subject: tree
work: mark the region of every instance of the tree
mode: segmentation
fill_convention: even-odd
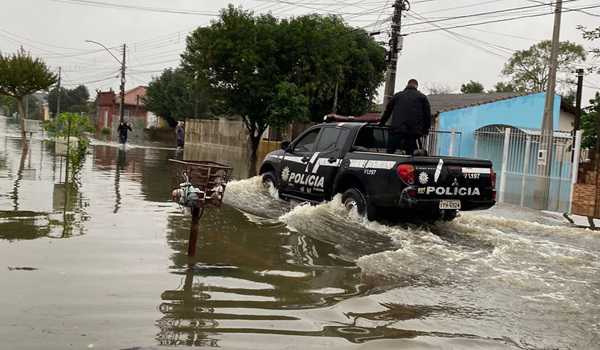
[[[582,148],[586,148],[595,149],[598,135],[598,131],[600,120],[600,92],[596,92],[595,97],[590,100],[590,106],[584,109],[582,114],[581,125],[583,131]]]
[[[582,33],[583,38],[590,41],[594,41],[600,39],[600,25],[596,28],[591,30],[587,30],[587,28],[583,26],[579,26],[577,27]],[[593,54],[595,58],[600,58],[600,48],[593,48],[588,51]],[[596,67],[598,73],[600,73],[600,67]]]
[[[494,89],[489,92],[524,92],[523,88],[518,88],[513,85],[512,83],[498,82],[494,85]]]
[[[484,91],[484,87],[481,83],[471,80],[469,82],[461,85],[461,93],[465,94],[472,93],[483,93]]]
[[[24,100],[25,96],[40,90],[45,90],[56,82],[56,76],[52,73],[41,59],[37,58],[32,58],[30,54],[21,49],[15,54],[9,56],[5,56],[0,53],[0,95],[10,96],[16,99],[17,107],[21,120],[21,125],[22,137],[26,140],[25,119],[28,117],[25,115]]]
[[[224,103],[232,113],[240,115],[249,133],[250,149],[254,157],[263,133],[269,125],[280,125],[309,117],[315,120],[321,120],[323,115],[332,111],[337,84],[339,113],[358,114],[368,110],[382,80],[385,67],[384,50],[371,39],[365,31],[351,28],[338,17],[313,15],[303,16],[289,20],[279,20],[270,15],[254,16],[251,12],[230,6],[222,11],[219,19],[207,27],[200,27],[188,37],[186,50],[182,56],[184,69],[206,79],[212,96]],[[282,101],[294,102],[295,108],[282,109]],[[301,106],[306,99],[308,103],[306,110]]]
[[[80,112],[89,113],[89,106],[88,101],[90,97],[89,91],[84,85],[80,85],[75,88],[69,89],[61,87],[60,92],[60,106],[61,112],[65,112],[80,113]],[[57,97],[59,93],[58,89],[52,89],[49,93],[48,98],[49,108],[51,112],[55,112],[57,109]]]
[[[199,79],[194,79],[194,73],[185,72],[182,68],[170,69],[170,68],[163,71],[159,77],[153,78],[148,87],[145,99],[146,108],[166,120],[172,128],[175,126],[178,120],[197,117],[204,116],[209,112],[209,106],[206,85],[203,78]]]
[[[347,115],[360,115],[370,110],[379,87],[384,78],[385,65],[385,51],[365,31],[347,26],[340,17],[334,16],[306,15],[281,22],[283,40],[282,58],[285,71],[291,72],[289,80],[294,82],[308,98],[310,116],[313,121],[321,121],[325,114],[332,112],[337,86],[338,96],[336,113]]]
[[[525,50],[518,51],[513,54],[503,68],[502,74],[510,78],[512,83],[516,89],[531,92],[541,92],[547,89],[550,64],[550,56],[552,44],[550,40],[546,40],[538,43]],[[579,65],[586,60],[586,52],[583,46],[568,41],[560,42],[558,58],[558,72],[570,74]]]
[[[452,93],[452,88],[447,85],[443,84],[433,83],[428,88],[429,94],[432,95],[444,94],[448,94]]]

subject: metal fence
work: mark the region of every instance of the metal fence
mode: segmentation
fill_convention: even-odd
[[[423,148],[428,151],[429,155],[436,156],[457,156],[461,154],[460,146],[462,142],[462,133],[454,130],[449,131],[439,130],[431,130],[427,136],[423,141]]]
[[[546,155],[544,151],[540,151],[540,143],[541,135],[540,130],[532,129],[513,128],[502,126],[489,126],[475,132],[475,158],[491,159],[497,172],[498,201],[510,203],[530,208],[565,212],[569,211],[571,199],[572,167],[572,161],[574,145],[572,134],[568,132],[555,131],[550,155]],[[549,162],[549,174],[546,173],[545,162]]]

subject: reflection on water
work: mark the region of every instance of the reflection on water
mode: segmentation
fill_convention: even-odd
[[[62,238],[81,235],[85,233],[84,223],[88,217],[85,209],[87,201],[80,193],[77,184],[65,184],[63,180],[66,164],[62,158],[55,155],[52,143],[36,139],[26,142],[9,134],[2,134],[3,146],[0,150],[0,179],[3,190],[0,196],[0,238],[12,240],[33,239],[41,237]]]
[[[0,280],[9,282],[0,289],[0,348],[21,349],[101,348],[112,349],[194,346],[233,348],[349,348],[564,349],[596,348],[600,340],[600,235],[565,226],[537,212],[503,207],[484,213],[468,213],[454,222],[425,226],[400,225],[392,227],[358,218],[346,212],[338,199],[318,206],[297,205],[279,201],[275,189],[265,189],[258,177],[229,183],[222,209],[207,210],[200,223],[197,258],[189,259],[186,254],[191,219],[169,200],[171,189],[177,184],[167,159],[185,156],[173,149],[131,144],[124,148],[112,143],[94,142],[77,184],[64,185],[65,163],[41,133],[34,133],[30,144],[21,143],[17,125],[0,117]],[[235,166],[238,179],[249,173],[241,152],[187,149],[186,157],[226,161]]]

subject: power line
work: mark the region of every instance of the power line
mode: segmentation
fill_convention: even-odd
[[[89,0],[50,0],[50,1],[62,3],[73,4],[84,6],[94,7],[109,8],[114,8],[132,10],[138,10],[142,11],[163,13],[176,14],[186,15],[213,16],[217,16],[219,13],[212,13],[200,11],[190,10],[182,10],[166,8],[162,8],[130,5],[99,1]]]
[[[532,9],[544,7],[550,4],[544,2],[543,4],[531,5],[519,7],[510,8],[499,10],[489,11],[471,14],[449,17],[441,19],[425,21],[417,23],[410,23],[404,26],[411,26],[423,24],[427,24],[448,21],[459,19],[463,19],[482,16],[493,14],[497,14],[516,11],[523,10]],[[565,2],[570,2],[577,1],[579,0],[565,0]]]
[[[463,28],[482,25],[488,24],[505,22],[517,20],[521,19],[539,17],[553,14],[555,12],[549,12],[537,14],[512,17],[502,19],[485,21],[466,24],[433,29],[425,30],[420,30],[407,33],[404,35],[411,35],[425,33],[434,32],[447,29],[452,29]],[[569,10],[563,10],[562,13],[576,11],[582,9],[589,9],[596,8],[600,7],[600,5],[593,5]]]

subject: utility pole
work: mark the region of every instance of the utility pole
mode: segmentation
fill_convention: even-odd
[[[553,131],[553,115],[556,84],[556,75],[557,71],[559,47],[562,7],[562,0],[557,0],[555,9],[553,33],[548,82],[545,99],[545,104],[538,156],[538,161],[537,168],[538,174],[541,178],[536,195],[536,202],[540,204],[540,209],[547,209],[550,183],[550,176],[552,167]]]
[[[582,92],[583,87],[584,69],[581,69],[581,68],[576,71],[578,79],[577,80],[576,103],[576,113],[574,123],[574,130],[576,131],[580,129],[581,118],[581,114]]]
[[[55,117],[59,117],[58,116],[60,113],[61,92],[61,67],[59,67],[58,79],[57,86],[57,97],[56,113]]]
[[[400,49],[399,44],[401,37],[401,28],[402,12],[409,9],[409,4],[407,0],[396,0],[393,6],[395,10],[392,19],[391,38],[389,43],[390,47],[388,55],[388,65],[386,73],[386,79],[384,93],[383,109],[385,110],[386,105],[393,96],[395,91],[395,85],[397,69],[398,53]]]
[[[121,74],[120,95],[120,122],[124,122],[124,109],[125,87],[125,83],[126,55],[126,44],[123,44],[123,51],[121,63]]]
[[[582,68],[576,70],[577,75],[578,79],[577,80],[576,102],[575,109],[576,107],[574,123],[573,124],[574,128],[573,132],[572,161],[576,161],[575,158],[576,136],[578,130],[580,130],[581,119],[582,109],[581,111],[582,95],[583,83],[584,73],[584,69],[580,69]]]

